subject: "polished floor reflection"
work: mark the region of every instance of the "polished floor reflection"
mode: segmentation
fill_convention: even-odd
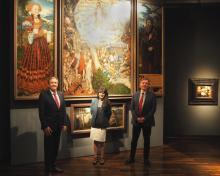
[[[220,142],[219,138],[198,138],[194,139],[190,138],[183,138],[179,139],[175,139],[171,140],[168,144],[158,147],[151,147],[151,167],[145,167],[143,163],[142,154],[142,150],[137,150],[136,161],[134,164],[129,165],[125,165],[124,162],[129,154],[128,151],[118,153],[110,154],[106,154],[106,158],[104,166],[99,165],[95,166],[91,165],[93,160],[92,156],[76,158],[61,160],[58,162],[59,166],[63,168],[65,172],[61,174],[55,174],[62,176],[131,176],[220,176]],[[0,166],[0,175],[5,176],[39,176],[44,175],[42,162],[37,164],[32,164],[20,166],[13,167],[5,166]]]

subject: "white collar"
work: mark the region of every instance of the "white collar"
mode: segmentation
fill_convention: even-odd
[[[141,90],[140,93],[141,94],[146,94],[146,91]]]
[[[56,92],[51,91],[53,90],[50,90],[51,94],[54,95],[54,93],[57,95],[58,95],[56,90]]]

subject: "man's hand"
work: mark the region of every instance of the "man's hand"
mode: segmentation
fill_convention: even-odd
[[[144,117],[138,117],[137,120],[138,123],[144,123],[145,120]]]
[[[53,130],[48,126],[49,127],[44,128],[44,130],[43,130],[45,135],[48,136],[50,136],[52,134]]]

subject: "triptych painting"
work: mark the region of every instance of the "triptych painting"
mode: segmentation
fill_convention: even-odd
[[[137,88],[139,78],[143,77],[147,77],[151,79],[153,89],[157,95],[162,95],[163,89],[162,80],[162,41],[162,8],[159,4],[152,1],[130,0],[25,0],[14,0],[14,96],[16,100],[32,100],[37,99],[41,90],[47,88],[48,84],[47,80],[50,76],[54,75],[58,77],[60,81],[60,88],[64,93],[66,100],[88,100],[96,96],[96,91],[101,85],[108,89],[110,98],[115,99],[125,99],[130,97]]]

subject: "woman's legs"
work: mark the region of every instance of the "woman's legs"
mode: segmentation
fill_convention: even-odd
[[[93,164],[95,165],[96,163],[97,165],[98,159],[99,145],[97,141],[94,141],[93,150],[94,148],[94,159]]]
[[[105,143],[103,142],[94,141],[94,147],[93,145],[94,149],[94,159],[93,163],[94,165],[97,164],[97,163],[99,159],[100,164],[104,164],[104,149]],[[100,155],[100,160],[99,157],[99,153]]]
[[[104,142],[100,142],[100,146],[99,144],[100,148],[100,156],[101,154],[100,159],[100,164],[104,164],[104,149],[105,143]]]

